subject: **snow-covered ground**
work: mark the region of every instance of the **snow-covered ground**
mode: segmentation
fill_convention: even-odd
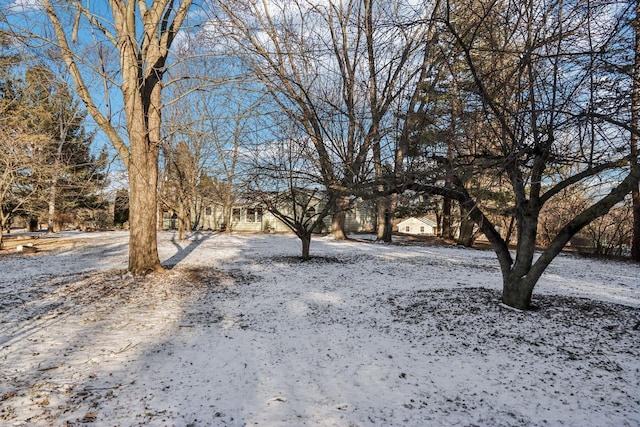
[[[54,251],[0,256],[0,425],[9,425],[298,426],[523,426],[538,425],[609,426],[640,426],[640,266],[628,263],[599,261],[564,254],[555,260],[541,280],[533,299],[539,310],[521,313],[499,305],[500,274],[493,252],[440,246],[386,245],[358,241],[312,240],[312,261],[299,262],[300,241],[287,235],[194,234],[187,242],[176,242],[172,233],[160,233],[160,258],[172,269],[138,281],[126,274],[128,236],[125,232],[85,233],[63,233],[67,243]]]

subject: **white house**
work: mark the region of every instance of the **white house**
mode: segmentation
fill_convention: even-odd
[[[434,221],[424,217],[419,218],[412,217],[402,221],[398,223],[398,232],[406,234],[419,235],[436,235],[437,225]]]
[[[289,232],[289,228],[264,207],[258,203],[244,202],[240,201],[231,208],[231,230],[239,232],[264,232],[268,231],[279,232]],[[198,229],[220,230],[230,226],[225,223],[224,207],[220,203],[206,203],[195,207],[198,209],[192,209],[191,218]],[[355,205],[346,212],[345,231],[349,233],[370,232],[374,229],[375,213],[371,203],[362,202]],[[177,225],[176,215],[167,210],[163,214],[163,229],[174,229]],[[323,232],[329,232],[332,217],[328,216],[324,220]],[[311,209],[319,208],[319,204],[312,204]]]

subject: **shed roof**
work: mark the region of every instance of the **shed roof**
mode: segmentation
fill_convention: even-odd
[[[405,222],[413,220],[421,222],[431,227],[437,227],[437,223],[428,218],[424,217],[416,218],[418,217],[410,217],[400,222],[399,225],[405,223]]]

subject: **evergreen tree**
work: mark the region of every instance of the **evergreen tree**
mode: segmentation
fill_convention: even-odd
[[[63,226],[62,215],[72,216],[79,208],[97,209],[103,204],[96,192],[104,187],[106,176],[104,172],[108,155],[104,149],[97,157],[91,150],[93,135],[87,132],[85,127],[86,113],[74,96],[67,83],[60,79],[47,67],[40,65],[29,68],[26,72],[23,101],[26,113],[26,122],[30,124],[34,132],[45,136],[38,148],[37,153],[43,166],[39,172],[40,188],[37,198],[27,206],[28,214],[34,217],[47,216],[47,232],[53,232]]]

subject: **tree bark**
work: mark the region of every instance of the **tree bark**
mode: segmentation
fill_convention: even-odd
[[[156,211],[157,223],[157,231],[162,231],[163,229],[164,224],[163,223],[164,219],[163,214],[164,214],[163,210],[163,206],[162,203],[157,203],[157,208],[156,206],[157,212]]]
[[[232,231],[232,226],[231,228],[232,220],[233,198],[231,186],[228,186],[226,190],[227,191],[224,208],[225,216],[224,214],[225,228],[225,233],[230,234]],[[231,181],[231,176],[230,179]]]
[[[30,232],[34,232],[38,231],[39,227],[39,223],[38,218],[35,218],[31,216],[27,218],[27,231]]]
[[[506,243],[507,246],[509,246],[511,241],[515,225],[515,217],[512,216],[509,221],[509,225],[504,239]]]
[[[377,218],[377,240],[382,242],[391,243],[392,241],[392,232],[393,204],[392,196],[386,196],[378,199],[376,204]]]
[[[633,232],[632,241],[631,258],[635,261],[640,262],[640,189],[637,185],[632,191],[633,209]]]
[[[135,275],[143,275],[161,269],[161,266],[157,250],[157,191],[149,191],[156,188],[158,176],[158,148],[147,144],[148,151],[140,153],[135,150],[129,166],[130,198],[129,203],[130,213],[129,217],[130,235],[129,258],[129,271]]]
[[[348,196],[340,196],[336,198],[336,199],[332,216],[331,230],[331,234],[334,238],[342,240],[347,239],[346,230],[345,232],[346,224],[346,212],[349,207],[349,200]]]
[[[473,240],[475,223],[469,216],[465,209],[461,207],[461,219],[460,232],[457,240],[457,244],[467,247],[471,247],[473,244]]]
[[[185,237],[187,227],[184,202],[180,201],[178,207],[178,240],[182,241],[186,238]]]
[[[57,191],[57,185],[55,177],[54,181],[50,187],[49,191],[48,208],[47,234],[55,233],[55,214]]]
[[[226,181],[226,195],[225,204],[226,226],[225,233],[231,233],[232,231],[231,225],[233,204],[235,200],[233,185],[239,156],[240,142],[242,138],[242,126],[240,121],[236,120],[234,124],[233,139],[234,144],[233,147],[233,152],[230,166],[227,172]],[[222,163],[224,163],[222,151],[220,154]]]
[[[527,310],[531,308],[531,302],[533,290],[537,280],[533,280],[528,277],[520,278],[510,275],[506,275],[503,279],[503,283],[502,302],[507,305],[522,310]]]
[[[301,239],[302,245],[302,260],[307,262],[310,258],[310,249],[311,237],[311,233],[306,234],[297,236]]]
[[[441,234],[442,238],[447,239],[452,239],[453,237],[452,220],[451,216],[452,206],[452,201],[450,196],[444,196],[443,201],[442,213],[441,218]]]
[[[640,123],[640,2],[637,2],[635,10],[634,31],[635,38],[634,45],[634,66],[632,75],[633,79],[631,106],[631,126],[637,130]],[[635,261],[640,262],[640,184],[636,184],[632,189],[633,221],[633,232],[631,254],[631,258]],[[636,132],[631,132],[631,145],[632,163],[637,165],[639,152],[638,149],[638,136]]]

